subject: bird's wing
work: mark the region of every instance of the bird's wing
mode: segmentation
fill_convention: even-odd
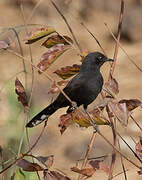
[[[69,95],[69,97],[71,100],[76,102],[76,101],[80,88],[82,88],[84,77],[83,79],[82,75],[79,74],[77,75],[72,79],[71,79],[67,85],[63,90],[68,97]],[[69,106],[71,105],[67,98],[61,93],[59,95],[54,102],[53,102],[55,106],[64,107]]]
[[[84,79],[82,75],[83,74],[79,74],[77,75],[72,79],[71,79],[67,85],[63,90],[67,95],[69,95],[73,94],[79,90],[85,82],[84,83]]]

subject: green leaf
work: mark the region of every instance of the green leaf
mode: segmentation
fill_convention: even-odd
[[[29,35],[26,39],[25,45],[26,44],[31,44],[39,40],[44,37],[49,35],[55,32],[56,32],[54,28],[50,27],[41,27],[43,28],[39,28],[32,30],[34,31],[31,31]]]
[[[24,174],[20,168],[19,169],[18,168],[14,177],[14,180],[26,180],[26,178]]]

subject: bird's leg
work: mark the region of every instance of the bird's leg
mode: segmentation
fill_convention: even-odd
[[[65,112],[70,113],[76,109],[77,107],[77,103],[73,101],[72,101],[71,105],[67,110],[67,111]]]
[[[72,110],[76,109],[77,107],[77,103],[74,101],[72,101]]]
[[[94,129],[94,133],[96,133],[98,130],[98,126],[94,121],[90,115],[90,114],[87,110],[87,108],[84,108],[85,111],[89,118],[92,125]]]

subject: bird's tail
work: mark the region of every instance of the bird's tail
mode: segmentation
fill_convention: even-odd
[[[48,119],[48,117],[54,113],[58,108],[53,104],[55,103],[49,105],[49,106],[42,110],[42,111],[32,118],[32,120],[27,123],[26,127],[30,128],[36,126],[44,121]]]

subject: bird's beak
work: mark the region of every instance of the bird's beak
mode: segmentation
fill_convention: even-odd
[[[112,59],[107,58],[106,61],[109,61],[114,62],[114,60]]]

